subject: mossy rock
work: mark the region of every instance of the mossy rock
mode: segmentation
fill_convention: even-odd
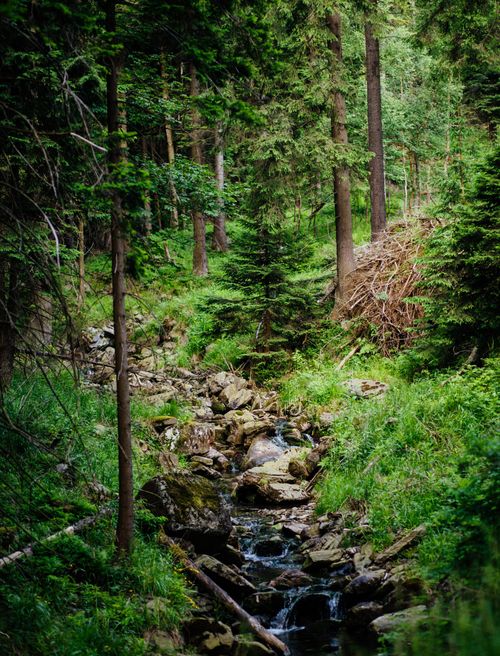
[[[146,507],[155,515],[165,517],[164,529],[170,536],[183,537],[193,542],[194,546],[204,552],[220,547],[222,542],[226,541],[232,528],[229,510],[224,500],[213,483],[207,479],[184,470],[176,470],[154,478],[144,485],[137,496],[145,500]]]

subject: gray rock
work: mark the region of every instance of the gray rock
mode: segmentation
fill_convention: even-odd
[[[358,398],[368,398],[385,394],[390,386],[382,382],[368,379],[352,379],[345,382],[344,385],[350,393]]]
[[[270,461],[277,460],[283,452],[283,449],[265,436],[262,435],[255,438],[252,442],[242,463],[242,468],[246,470],[263,464]]]
[[[220,400],[230,409],[236,410],[251,403],[254,395],[251,389],[239,387],[236,383],[232,383],[223,389],[220,395]]]
[[[184,625],[184,629],[188,642],[204,653],[213,656],[222,656],[233,653],[234,637],[230,627],[223,623],[213,619],[203,618],[194,618]]]
[[[183,470],[176,470],[152,479],[145,484],[140,491],[138,497],[144,500],[146,505],[155,515],[165,517],[164,530],[171,536],[183,537],[191,541],[198,548],[211,550],[215,548],[220,548],[221,544],[226,542],[232,529],[231,519],[228,507],[212,482],[204,478]]]
[[[297,587],[305,587],[313,583],[313,578],[301,570],[294,569],[292,570],[286,570],[280,574],[277,578],[271,581],[269,585],[277,589],[287,589]]]
[[[355,628],[367,627],[376,618],[382,615],[384,611],[383,605],[381,603],[374,601],[365,601],[357,604],[348,610],[346,618],[346,624],[351,627]]]
[[[375,557],[375,563],[381,564],[391,559],[407,548],[411,546],[424,535],[426,531],[426,527],[423,525],[418,526],[407,533],[389,547]]]
[[[379,616],[370,623],[369,628],[375,635],[380,636],[391,632],[405,625],[416,626],[427,619],[427,608],[423,605],[419,605],[396,612]]]
[[[368,600],[374,595],[386,576],[385,570],[377,570],[364,573],[353,579],[345,589],[345,597],[351,602],[360,599]]]

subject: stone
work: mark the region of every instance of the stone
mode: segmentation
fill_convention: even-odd
[[[181,433],[179,443],[179,447],[181,451],[187,454],[200,454],[206,452],[214,442],[215,438],[215,432],[213,424],[209,423],[187,422],[181,429]]]
[[[238,601],[252,593],[257,592],[255,586],[243,576],[236,566],[232,565],[226,565],[212,556],[204,554],[195,561],[195,564],[219,585]]]
[[[376,564],[381,564],[394,557],[402,551],[412,545],[426,533],[426,526],[422,524],[411,530],[385,550],[376,556],[374,560]]]
[[[382,615],[373,620],[369,626],[370,631],[378,637],[391,632],[405,625],[414,626],[421,623],[427,619],[427,609],[425,605],[419,605],[392,613]]]
[[[267,539],[261,540],[256,542],[254,546],[254,552],[257,556],[262,557],[280,556],[283,552],[283,542],[280,536],[274,536]]]
[[[319,423],[322,428],[328,428],[334,423],[336,416],[334,413],[330,412],[322,412],[319,416]]]
[[[213,465],[213,459],[202,456],[195,455],[191,457],[191,462],[202,464],[210,467],[211,466]]]
[[[227,387],[232,384],[238,390],[245,389],[248,385],[248,380],[230,373],[223,371],[208,377],[207,382],[210,393],[216,395],[220,394]]]
[[[389,388],[389,386],[383,382],[366,379],[350,379],[344,383],[345,388],[349,391],[349,393],[358,398],[368,398],[385,394]]]
[[[345,622],[349,627],[356,628],[368,627],[369,624],[376,618],[384,614],[384,609],[381,603],[374,601],[363,601],[350,608],[347,613]]]
[[[297,569],[283,571],[280,575],[270,582],[269,586],[279,589],[287,589],[297,587],[304,587],[312,584],[313,578],[301,570]]]
[[[288,483],[269,482],[263,489],[262,487],[263,496],[269,503],[277,505],[297,505],[308,502],[311,497],[306,490],[296,484]]]
[[[242,463],[242,468],[245,470],[258,466],[270,461],[278,459],[283,452],[283,449],[271,440],[265,436],[257,436],[252,442],[248,450]]]
[[[176,632],[171,632],[171,633],[158,629],[154,629],[147,632],[145,636],[146,641],[154,648],[155,652],[167,656],[180,653],[179,650],[183,645],[183,641],[180,635]]]
[[[371,599],[375,594],[386,576],[386,570],[377,570],[375,571],[370,571],[355,577],[348,585],[344,591],[346,603],[352,603],[356,600],[362,599],[367,600]]]
[[[243,603],[243,607],[252,615],[267,615],[273,617],[279,613],[279,611],[283,609],[285,604],[285,599],[284,594],[275,590],[268,591],[260,591],[253,594],[246,598]]]
[[[231,519],[229,510],[224,500],[212,482],[204,478],[183,470],[175,470],[149,480],[141,489],[138,496],[155,515],[165,517],[164,529],[168,535],[185,538],[189,540],[198,548],[211,550],[226,542],[232,529]]]
[[[424,598],[429,596],[429,591],[422,580],[414,576],[410,576],[403,571],[393,574],[385,580],[377,592],[376,598],[383,600],[385,610],[393,612],[401,610],[410,606],[413,600],[417,597],[421,602]]]
[[[308,527],[308,525],[304,523],[298,522],[289,522],[282,525],[282,531],[284,535],[293,536],[299,537]]]
[[[312,551],[307,554],[303,567],[305,571],[317,570],[325,568],[329,568],[332,564],[337,564],[342,562],[343,552],[341,549],[334,549],[330,550],[326,550]]]
[[[228,654],[233,654],[232,650],[235,640],[230,627],[219,621],[203,617],[192,619],[184,625],[184,630],[186,635],[187,641],[205,654],[216,656],[222,656]]]
[[[304,480],[309,478],[311,473],[308,468],[305,461],[301,459],[292,459],[289,464],[289,471],[291,475],[295,478],[300,480]]]
[[[239,387],[236,383],[232,383],[223,389],[220,395],[220,400],[230,409],[236,410],[251,403],[254,394],[251,389]]]
[[[218,480],[222,478],[222,474],[215,469],[199,463],[193,463],[193,465],[191,468],[191,472],[199,476],[205,477],[210,480]]]
[[[230,465],[228,458],[222,453],[213,447],[210,447],[206,452],[200,455],[212,459],[213,467],[222,472],[227,471]]]

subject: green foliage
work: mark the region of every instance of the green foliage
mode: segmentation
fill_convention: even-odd
[[[422,300],[426,311],[426,336],[417,349],[417,354],[431,365],[447,363],[458,355],[469,354],[474,347],[478,350],[478,356],[482,357],[495,350],[500,326],[497,310],[500,299],[498,283],[500,276],[500,211],[498,207],[500,151],[498,146],[487,158],[479,169],[467,203],[453,208],[451,216],[446,218],[446,223],[435,231],[427,247],[422,287],[429,295]]]
[[[498,570],[498,551],[493,550],[490,564],[484,570],[479,586],[476,590],[465,590],[460,597],[441,599],[431,609],[424,627],[404,627],[389,639],[391,648],[389,653],[398,656],[434,656],[438,654],[445,656],[469,656],[472,648],[476,656],[495,656],[500,648],[500,635],[498,630],[499,610],[498,600],[500,589]],[[388,652],[379,652],[379,656]]]
[[[0,578],[0,652],[31,655],[122,654],[137,656],[152,652],[143,635],[147,630],[160,625],[166,629],[177,626],[188,610],[190,603],[184,580],[169,555],[155,540],[159,526],[158,520],[145,510],[138,511],[138,525],[146,538],[137,533],[134,554],[129,562],[116,561],[114,543],[115,517],[103,518],[77,536],[59,538],[46,543],[38,541],[97,511],[93,484],[96,480],[109,488],[112,497],[108,502],[113,509],[117,490],[115,406],[113,394],[77,387],[69,373],[61,370],[16,375],[3,400],[6,414],[0,425],[1,444],[0,461],[2,519],[0,523],[0,542],[3,553],[9,553],[31,542],[35,542],[35,554],[20,567],[13,565],[3,568]],[[135,482],[138,486],[157,472],[155,433],[150,429],[148,419],[157,412],[187,418],[186,410],[173,402],[155,410],[134,400],[132,411],[134,437],[148,443],[150,454],[143,454],[138,448],[134,453]],[[152,613],[145,607],[151,597],[162,598]],[[6,415],[20,430],[15,430],[5,419]]]
[[[0,645],[9,653],[30,654],[67,656],[78,653],[99,655],[105,653],[117,656],[124,653],[139,656],[150,652],[142,634],[151,626],[160,625],[165,629],[176,627],[187,610],[189,602],[183,580],[175,570],[171,558],[156,545],[138,539],[132,561],[128,564],[115,562],[111,537],[112,525],[95,527],[85,542],[81,537],[64,537],[50,543],[50,547],[40,547],[35,555],[21,571],[13,566],[4,571],[0,583]],[[157,603],[153,616],[145,607],[150,596],[161,597],[162,603]]]
[[[483,370],[472,369],[443,384],[445,377],[424,380],[410,384],[395,381],[385,398],[352,402],[338,414],[333,426],[335,435],[326,465],[327,474],[321,486],[320,510],[335,510],[354,502],[365,507],[372,531],[372,540],[377,549],[386,546],[398,532],[425,522],[428,531],[418,550],[421,570],[432,580],[450,574],[461,564],[467,567],[468,575],[473,576],[472,561],[478,569],[485,562],[488,550],[479,548],[492,533],[497,509],[498,461],[500,445],[496,431],[499,417],[499,406],[495,386],[498,382],[498,361],[494,360]]]

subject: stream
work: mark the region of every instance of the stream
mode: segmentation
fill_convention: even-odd
[[[375,651],[354,641],[343,629],[342,622],[344,615],[341,592],[337,589],[348,568],[337,570],[333,575],[302,575],[306,581],[299,580],[296,585],[285,586],[270,587],[269,583],[281,576],[294,572],[301,576],[303,559],[297,551],[301,544],[300,538],[293,536],[284,536],[279,529],[285,511],[293,520],[295,509],[300,513],[300,507],[277,508],[273,507],[256,507],[237,503],[232,506],[231,514],[244,562],[241,568],[244,575],[258,587],[264,603],[259,607],[249,609],[270,632],[276,635],[289,647],[291,656],[365,656],[374,655]],[[291,448],[283,436],[284,424],[279,421],[273,441],[284,449]]]

